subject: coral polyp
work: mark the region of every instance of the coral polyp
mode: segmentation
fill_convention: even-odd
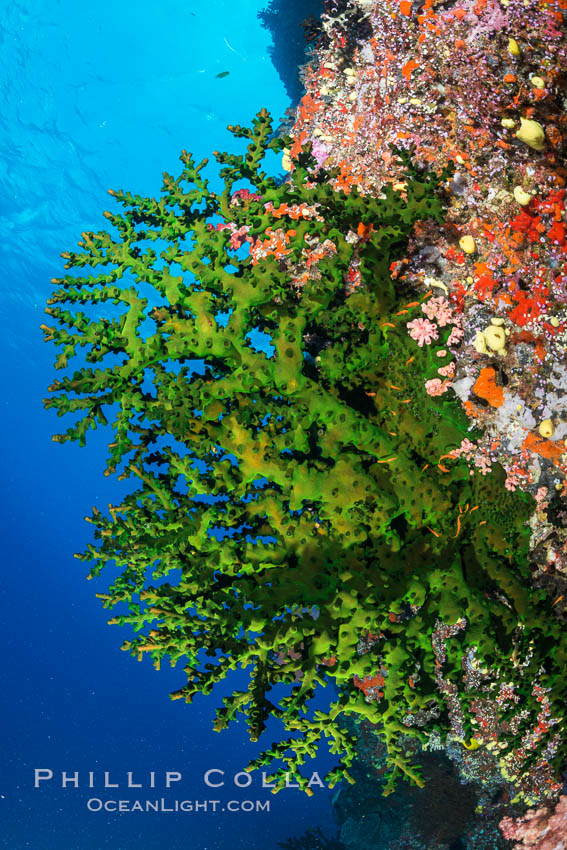
[[[249,128],[230,128],[247,143],[243,155],[216,153],[224,189],[213,193],[199,165],[184,151],[179,179],[166,174],[160,199],[112,192],[123,212],[105,213],[113,232],[84,233],[79,251],[64,254],[69,273],[58,279],[47,311],[54,323],[43,331],[60,349],[55,366],[62,370],[84,351],[86,364],[52,384],[46,406],[76,419],[56,440],[85,442],[88,430],[110,423],[114,430],[106,472],[131,481],[132,491],[106,515],[93,508],[95,542],[78,558],[94,562],[89,578],[114,563],[121,573],[101,597],[106,608],[120,607],[111,622],[133,626],[138,635],[123,645],[135,657],[184,663],[187,680],[171,697],[189,702],[238,669],[249,670],[249,686],[224,699],[214,726],[218,731],[243,714],[253,741],[259,739],[270,717],[280,720],[290,736],[266,749],[248,768],[275,764],[274,782],[281,787],[287,774],[309,792],[301,767],[326,737],[338,763],[325,779],[331,785],[348,774],[356,742],[341,720],[352,714],[376,723],[388,746],[389,792],[400,775],[420,785],[421,773],[399,738],[409,735],[426,744],[433,731],[443,738],[457,729],[466,743],[478,735],[479,706],[494,683],[512,682],[523,703],[519,718],[504,699],[495,708],[507,730],[502,757],[513,752],[519,779],[537,759],[555,762],[566,752],[556,725],[564,713],[566,644],[544,593],[531,587],[527,555],[532,497],[503,488],[504,472],[496,465],[487,475],[473,475],[459,451],[468,433],[468,419],[450,392],[437,393],[438,367],[452,374],[442,358],[459,337],[448,303],[427,293],[416,297],[396,281],[395,268],[418,221],[442,221],[444,185],[451,174],[420,171],[406,150],[391,150],[405,170],[402,190],[387,185],[377,197],[331,187],[338,174],[318,169],[309,148],[294,153],[290,179],[282,184],[262,171],[266,151],[281,152],[290,140],[273,138],[270,117],[262,110]],[[555,684],[547,700],[551,720],[526,747],[526,736],[542,705],[535,678]],[[326,707],[313,709],[311,700],[328,682],[336,685]],[[436,329],[420,345],[424,321]]]

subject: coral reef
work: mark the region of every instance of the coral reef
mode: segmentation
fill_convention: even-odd
[[[451,160],[457,168],[448,186],[443,226],[417,223],[403,258],[391,269],[398,285],[415,298],[434,290],[436,297],[422,304],[422,315],[407,321],[407,331],[420,349],[427,347],[441,360],[421,375],[427,394],[440,399],[457,395],[473,431],[456,447],[448,447],[442,461],[447,467],[457,458],[469,464],[471,477],[488,476],[498,463],[505,469],[504,488],[532,493],[537,506],[530,519],[529,559],[533,585],[544,589],[564,630],[567,606],[566,399],[565,228],[565,73],[567,49],[564,0],[421,2],[359,0],[359,4],[343,4],[340,28],[348,30],[350,15],[354,32],[363,13],[367,32],[346,56],[341,29],[328,26],[338,4],[327,2],[323,31],[304,73],[306,92],[296,111],[290,154],[310,141],[323,168],[339,168],[334,187],[378,194],[386,182],[404,192],[404,179],[388,145],[414,146],[417,162],[439,168]],[[473,663],[466,662],[478,695],[464,710],[475,715],[476,736],[467,744],[462,732],[463,692],[445,683],[441,663],[435,680],[446,696],[453,734],[444,743],[466,775],[486,778],[499,771],[507,789],[528,804],[557,792],[562,784],[551,779],[544,757],[525,782],[519,778],[518,765],[556,719],[548,703],[557,681],[534,678],[530,685],[541,708],[529,721],[520,747],[501,758],[500,746],[525,710],[513,679],[519,676],[529,688],[531,673],[524,677],[520,661],[509,683],[484,666],[481,686]],[[454,333],[438,342],[445,322],[453,323]],[[454,631],[438,635],[442,642],[458,635],[458,622],[453,621]]]
[[[325,736],[339,763],[325,778],[331,786],[350,773],[356,739],[340,721],[352,715],[375,723],[387,747],[386,794],[401,776],[420,786],[423,778],[405,738],[427,745],[433,736],[459,736],[468,748],[488,744],[477,728],[482,705],[488,701],[502,759],[514,758],[513,773],[519,783],[538,765],[540,785],[554,783],[550,770],[564,760],[565,742],[558,733],[565,710],[567,643],[546,592],[532,587],[528,556],[533,497],[504,487],[505,473],[496,463],[483,475],[472,475],[461,451],[470,422],[453,395],[426,381],[453,380],[441,354],[462,338],[462,321],[453,305],[427,291],[410,299],[398,269],[416,230],[442,220],[451,169],[421,169],[404,148],[389,148],[401,183],[364,195],[336,169],[318,168],[312,148],[272,138],[270,117],[262,110],[250,128],[230,128],[247,143],[243,155],[216,153],[224,189],[212,193],[199,165],[184,151],[181,177],[166,175],[160,200],[113,191],[123,213],[105,213],[113,232],[84,233],[79,251],[64,254],[69,273],[58,280],[47,310],[54,324],[43,326],[45,337],[60,348],[55,367],[64,369],[81,353],[88,364],[52,383],[46,405],[75,422],[54,440],[86,442],[87,431],[111,420],[114,433],[107,470],[138,486],[106,515],[93,508],[96,541],[78,558],[94,562],[90,578],[112,563],[121,573],[102,598],[106,607],[123,609],[110,622],[130,625],[141,634],[123,645],[134,657],[186,662],[187,683],[171,696],[189,701],[241,667],[250,670],[249,688],[225,698],[214,727],[220,731],[239,714],[245,715],[251,738],[257,741],[270,717],[280,719],[290,736],[266,749],[247,769],[283,763],[272,777],[279,788],[290,778],[310,792],[300,768]],[[291,177],[283,185],[261,170],[266,150],[281,151]],[[311,709],[310,698],[330,681],[339,687],[326,709]],[[490,691],[512,683],[499,702]]]
[[[340,27],[327,25],[303,77],[307,91],[296,111],[291,152],[311,139],[323,165],[341,168],[334,185],[348,191],[353,186],[375,195],[387,181],[402,188],[403,180],[388,144],[415,145],[417,161],[441,168],[448,160],[455,163],[443,227],[418,226],[397,271],[399,281],[419,293],[434,288],[437,295],[445,295],[460,318],[461,339],[449,348],[454,364],[450,378],[429,385],[430,391],[456,393],[470,421],[483,432],[470,455],[471,468],[499,463],[507,470],[506,486],[530,492],[540,503],[533,525],[532,556],[540,578],[563,611],[567,604],[564,576],[567,572],[567,527],[549,520],[548,508],[557,494],[565,499],[567,417],[565,405],[567,378],[563,364],[567,324],[566,304],[565,161],[567,119],[564,108],[567,49],[564,0],[529,0],[525,3],[494,0],[458,0],[454,2],[385,0],[342,5]],[[342,31],[349,28],[349,8],[354,33],[363,14],[367,30],[345,58]],[[336,3],[328,2],[326,21],[336,17]]]
[[[567,846],[567,796],[563,795],[554,808],[546,807],[529,811],[526,816],[518,819],[506,818],[501,821],[501,828],[504,836],[514,842],[513,847],[517,850],[531,848],[531,850],[564,850]]]
[[[423,850],[448,850],[457,847],[467,850],[502,850],[507,844],[498,833],[497,823],[479,816],[479,788],[463,785],[454,766],[444,754],[432,753],[422,756],[425,784],[424,789],[406,788],[387,798],[381,796],[380,777],[368,765],[357,764],[353,772],[357,782],[352,786],[342,786],[334,801],[334,812],[339,824],[341,840],[347,850],[357,850],[363,846],[366,850]]]

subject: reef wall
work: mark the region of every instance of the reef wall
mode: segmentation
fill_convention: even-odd
[[[46,406],[75,418],[58,440],[85,443],[90,429],[110,424],[114,430],[106,472],[132,481],[132,492],[106,515],[94,509],[95,542],[79,558],[94,562],[89,578],[114,562],[122,572],[101,600],[119,612],[110,622],[131,625],[140,635],[123,646],[136,657],[183,662],[187,680],[173,695],[189,702],[241,667],[250,671],[249,687],[226,698],[217,713],[217,731],[242,714],[255,741],[271,717],[280,719],[290,736],[269,746],[249,769],[270,765],[278,788],[290,777],[311,792],[302,767],[326,738],[338,762],[325,781],[352,780],[363,721],[381,759],[374,769],[387,796],[401,779],[424,786],[423,752],[445,749],[463,779],[505,795],[508,817],[558,795],[566,754],[565,519],[565,275],[563,70],[566,50],[561,2],[331,2],[310,34],[315,48],[303,75],[306,86],[289,136],[278,138],[264,109],[249,128],[231,128],[246,147],[239,154],[215,153],[224,187],[212,192],[202,164],[183,151],[181,176],[166,175],[159,199],[112,191],[122,210],[106,212],[109,230],[84,234],[49,302],[45,337],[60,348],[55,368],[65,370],[83,352],[88,363],[54,382]],[[266,151],[279,152],[287,180],[263,172]],[[330,682],[335,686],[326,708],[312,709],[311,698]]]

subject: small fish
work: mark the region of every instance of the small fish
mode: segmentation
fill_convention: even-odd
[[[217,74],[216,73],[216,78],[223,78],[229,75],[230,73],[230,71],[224,71]]]

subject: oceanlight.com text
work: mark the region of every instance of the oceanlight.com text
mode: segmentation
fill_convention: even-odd
[[[230,812],[270,812],[270,800],[231,800],[224,802],[217,800],[166,800],[162,797],[158,800],[103,800],[99,798],[92,798],[87,801],[87,809],[91,812],[117,812],[122,813],[145,812],[173,813],[177,812],[192,813],[202,812],[207,813]]]

